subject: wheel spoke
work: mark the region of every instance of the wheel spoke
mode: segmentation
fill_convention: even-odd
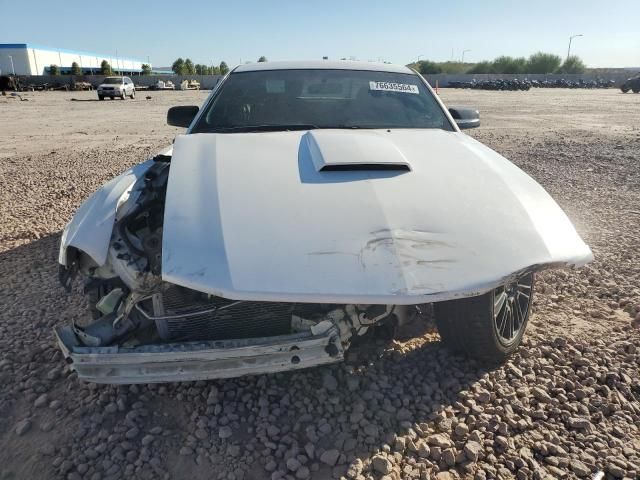
[[[506,292],[502,291],[501,293],[495,296],[494,301],[494,315],[496,318],[502,309],[507,299],[507,295]]]
[[[503,308],[501,311],[500,319],[501,318],[499,325],[497,324],[499,334],[502,335],[504,334],[504,330],[506,326],[507,316],[507,308]]]
[[[526,309],[523,313],[522,306],[517,298],[515,302],[517,305],[517,309],[519,313],[519,322],[517,326],[518,331],[521,328],[524,323],[525,319],[525,315]]]
[[[519,288],[524,288],[529,290],[531,289],[531,285],[524,284],[518,283],[517,286]]]

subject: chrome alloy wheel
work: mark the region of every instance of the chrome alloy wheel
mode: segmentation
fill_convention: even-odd
[[[529,311],[532,296],[533,276],[533,272],[514,281],[497,288],[494,291],[494,306],[493,310],[495,331],[499,341],[505,346],[508,346],[519,338],[525,326]]]

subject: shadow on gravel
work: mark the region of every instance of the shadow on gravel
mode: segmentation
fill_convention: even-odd
[[[0,253],[0,449],[1,479],[38,477],[63,478],[76,471],[82,478],[123,478],[224,478],[247,479],[278,478],[302,469],[298,478],[337,478],[382,451],[403,452],[406,477],[411,476],[412,463],[418,472],[439,463],[443,470],[453,461],[461,473],[473,466],[461,458],[450,458],[454,442],[449,438],[454,410],[471,418],[482,410],[471,399],[478,396],[469,389],[487,373],[469,361],[449,354],[428,326],[412,331],[420,337],[356,348],[349,355],[349,363],[286,373],[216,381],[128,386],[81,384],[64,362],[53,341],[52,327],[87,315],[87,305],[76,284],[73,294],[64,292],[57,279],[57,251],[60,234],[54,234]],[[449,433],[438,444],[426,445],[424,438],[440,431]]]

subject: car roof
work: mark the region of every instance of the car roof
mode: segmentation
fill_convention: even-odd
[[[281,61],[253,63],[240,65],[233,70],[233,72],[244,72],[274,70],[309,69],[331,69],[350,70],[377,71],[395,73],[414,74],[415,72],[405,66],[391,64],[371,62],[350,61],[314,60],[312,61]]]

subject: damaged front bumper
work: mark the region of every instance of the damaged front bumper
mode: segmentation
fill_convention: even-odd
[[[131,384],[207,380],[286,371],[339,362],[345,357],[338,330],[334,325],[319,335],[307,332],[271,337],[247,339],[188,342],[127,347],[118,346],[88,347],[79,343],[71,327],[66,326],[55,329],[58,344],[71,367],[82,380],[98,383],[119,384]]]

